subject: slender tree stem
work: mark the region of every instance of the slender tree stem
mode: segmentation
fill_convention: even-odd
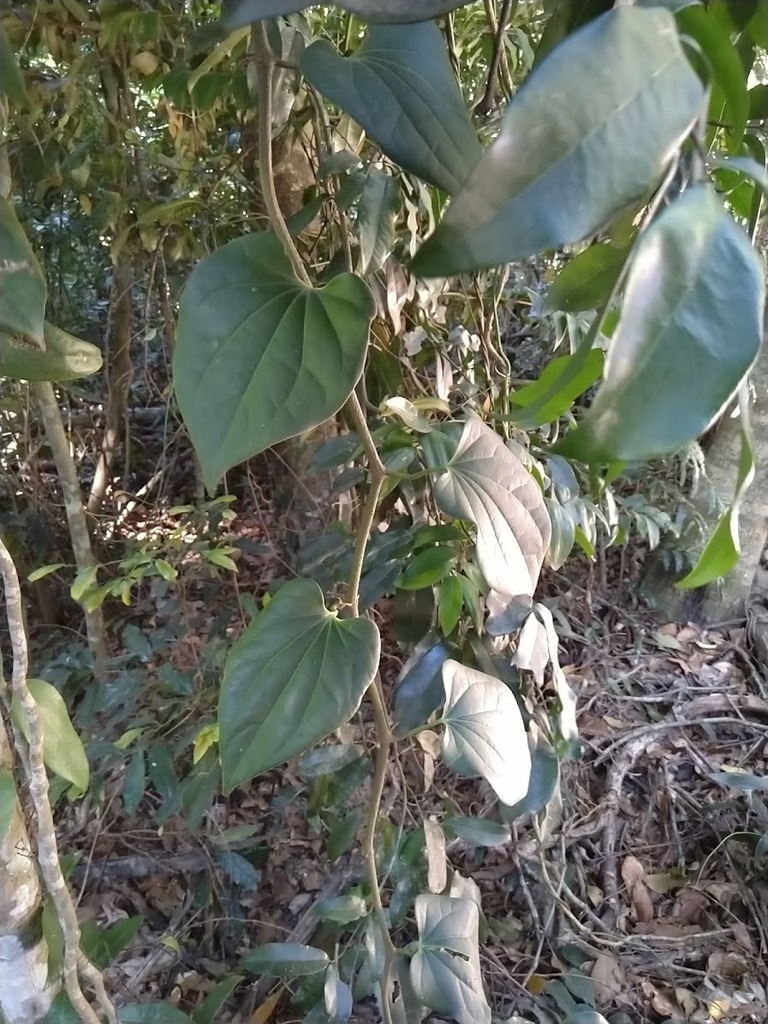
[[[387,472],[382,462],[367,423],[366,418],[357,394],[354,390],[348,400],[347,406],[352,420],[360,438],[368,463],[370,478],[369,492],[364,504],[357,532],[353,564],[347,590],[347,603],[353,615],[359,615],[359,589],[365,556],[369,539]]]
[[[269,44],[265,22],[261,21],[252,24],[252,48],[256,66],[259,110],[259,137],[258,141],[260,186],[268,217],[272,227],[290,260],[297,278],[306,285],[310,285],[310,280],[288,229],[278,201],[274,185],[274,173],[272,151],[272,85],[274,60]]]
[[[43,758],[43,731],[37,705],[28,687],[28,651],[23,619],[23,605],[17,570],[7,549],[0,538],[0,574],[3,580],[7,618],[13,657],[12,690],[27,723],[29,735],[28,756],[25,760],[30,794],[37,823],[37,859],[43,879],[60,923],[64,939],[63,974],[66,992],[80,1019],[86,1024],[100,1024],[99,1017],[82,992],[78,972],[79,963],[82,956],[80,949],[80,932],[75,905],[67,888],[60,866],[54,822],[49,797],[48,780]],[[99,994],[100,1007],[110,1024],[118,1024],[117,1014],[102,985]],[[92,964],[89,974],[94,978],[96,969]]]

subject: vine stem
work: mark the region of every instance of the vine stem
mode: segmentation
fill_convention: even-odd
[[[117,1013],[103,986],[100,974],[91,963],[86,968],[80,948],[80,930],[75,906],[64,879],[60,864],[53,815],[50,803],[48,779],[43,757],[43,730],[37,705],[28,687],[28,650],[23,618],[23,603],[17,570],[8,549],[0,538],[0,572],[4,587],[6,612],[13,658],[12,677],[12,690],[27,723],[29,735],[27,758],[23,758],[27,774],[30,794],[37,823],[37,859],[43,879],[60,923],[64,939],[63,974],[66,992],[80,1019],[86,1024],[100,1024],[99,1017],[84,995],[80,984],[78,968],[82,968],[97,992],[100,1007],[110,1024],[118,1024]]]
[[[376,830],[386,779],[386,773],[393,741],[380,677],[378,671],[367,692],[372,705],[377,744],[371,795],[365,829],[363,852],[376,922],[380,932],[385,954],[381,983],[381,1007],[384,1024],[394,1024],[389,997],[395,953],[382,902],[376,859]],[[368,462],[370,485],[357,530],[353,564],[347,590],[346,603],[351,615],[359,616],[359,590],[366,551],[387,472],[378,452],[357,393],[353,391],[347,403],[348,411],[359,436]]]
[[[270,223],[290,260],[296,277],[305,285],[309,286],[311,282],[290,233],[279,205],[275,188],[272,149],[272,95],[274,59],[269,43],[265,21],[253,22],[251,32],[252,50],[255,63],[258,94],[258,126],[259,174],[261,191]]]

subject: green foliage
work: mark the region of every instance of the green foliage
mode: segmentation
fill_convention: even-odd
[[[40,350],[45,350],[43,321],[47,292],[46,282],[39,263],[32,250],[10,202],[0,195],[0,284],[0,331],[14,339],[17,345]]]
[[[27,684],[36,704],[43,734],[43,756],[47,768],[69,782],[80,792],[88,790],[89,768],[82,742],[73,727],[64,699],[55,687],[42,679],[28,679]],[[28,720],[14,694],[12,706],[14,721],[26,739],[30,736]]]
[[[96,373],[102,366],[102,354],[98,347],[74,336],[45,321],[44,326],[45,351],[32,346],[18,335],[0,334],[0,376],[29,381],[60,381],[76,379]]]
[[[462,6],[468,0],[347,0],[338,6],[372,22],[397,23],[424,22]],[[223,0],[222,6],[224,17],[230,27],[237,27],[257,20],[290,14],[303,9],[305,5],[301,0]]]

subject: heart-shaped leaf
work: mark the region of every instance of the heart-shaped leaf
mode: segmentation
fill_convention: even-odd
[[[445,727],[442,744],[442,759],[460,775],[484,777],[504,804],[513,805],[524,798],[528,790],[531,764],[527,735],[518,705],[510,689],[498,679],[477,670],[468,668],[453,660],[444,662],[442,670],[446,701],[441,720]]]
[[[101,349],[46,322],[44,326],[45,351],[40,349],[19,336],[0,334],[0,376],[29,381],[57,381],[77,379],[95,373],[101,368],[103,361]]]
[[[295,580],[284,584],[267,606],[247,628],[228,656],[219,701],[220,744],[224,790],[229,792],[238,785],[306,750],[353,717],[378,667],[380,640],[375,624],[365,619],[341,619],[326,609],[320,589],[310,580]]]
[[[301,58],[301,70],[314,87],[358,122],[389,158],[406,170],[452,194],[461,186],[481,156],[482,151],[450,63],[444,39],[438,27],[432,21],[408,26],[371,26],[362,47],[349,58],[342,57],[328,41],[319,40],[306,49]]]
[[[189,278],[180,302],[178,336],[174,357],[174,383],[179,406],[201,462],[207,486],[211,491],[226,470],[272,445],[311,428],[336,413],[349,396],[361,374],[374,307],[370,293],[359,277],[342,273],[321,290],[305,286],[295,278],[289,260],[276,237],[264,231],[234,239],[199,263]]]
[[[692,188],[665,210],[639,241],[627,281],[622,314],[605,363],[603,384],[582,423],[556,449],[563,454],[590,462],[638,460],[667,454],[699,436],[732,396],[757,356],[761,340],[764,297],[764,273],[761,263],[743,231],[732,220],[713,191],[704,185]]]
[[[479,566],[490,587],[504,595],[532,595],[537,583],[543,559],[549,544],[551,527],[541,490],[522,464],[503,443],[502,439],[479,419],[471,419],[464,424],[452,423],[423,437],[423,448],[427,466],[433,473],[435,501],[444,513],[455,518],[473,522],[477,529],[476,545]]]
[[[29,679],[27,683],[29,690],[37,705],[43,736],[43,756],[45,764],[49,770],[70,782],[83,792],[87,791],[89,779],[89,766],[82,742],[71,722],[65,702],[57,689],[46,681],[39,679]],[[14,695],[12,706],[14,720],[27,741],[30,735],[27,719],[20,705]]]
[[[471,0],[345,0],[336,5],[370,22],[393,23],[412,23],[432,19],[465,5]],[[313,5],[297,0],[223,0],[222,5],[223,16],[228,28],[235,28],[255,21],[294,13]]]
[[[422,276],[446,276],[518,260],[561,245],[574,243],[596,232],[625,207],[648,193],[702,108],[704,89],[683,53],[672,14],[658,7],[646,10],[622,6],[597,18],[563,41],[531,74],[510,104],[499,134],[452,203],[439,227],[416,255],[412,269]]]
[[[328,967],[330,960],[327,953],[314,947],[300,944],[286,942],[264,944],[251,950],[242,957],[241,966],[246,970],[259,974],[266,974],[279,978],[293,978],[318,973]]]
[[[460,1024],[490,1024],[491,1012],[485,997],[480,966],[478,941],[479,913],[477,905],[470,899],[428,894],[421,894],[415,900],[415,913],[419,936],[418,949],[411,959],[410,978],[417,997],[430,1009],[453,1018]]]
[[[18,343],[44,350],[45,346],[43,323],[47,294],[45,278],[12,206],[7,199],[0,197],[0,331],[17,339]]]

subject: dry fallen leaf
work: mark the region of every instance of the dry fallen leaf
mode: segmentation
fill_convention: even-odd
[[[595,985],[598,1006],[604,1007],[614,1003],[617,996],[626,988],[626,978],[624,969],[619,961],[612,955],[603,951],[594,962],[591,969],[590,975]]]
[[[254,1012],[251,1018],[251,1024],[268,1024],[282,998],[285,989],[281,987],[266,999]]]
[[[636,857],[629,855],[623,861],[621,867],[621,874],[624,882],[628,889],[631,889],[636,883],[644,878],[645,872],[644,868],[641,863]]]

